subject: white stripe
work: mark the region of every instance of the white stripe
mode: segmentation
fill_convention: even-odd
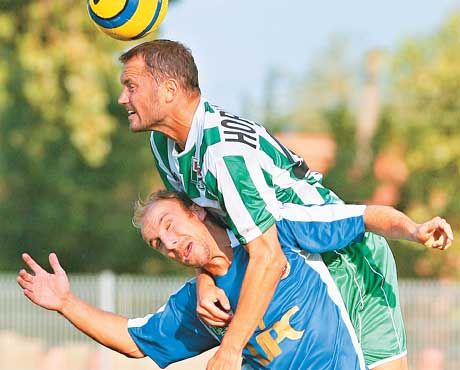
[[[348,265],[348,266],[354,273],[353,279],[355,283],[358,290],[359,295],[361,303],[361,308],[363,308],[364,307],[363,290],[360,285],[356,277],[357,273],[356,272],[355,266],[349,262],[346,258],[343,258],[343,254],[342,253],[338,251],[334,251],[335,254],[339,255],[341,259],[344,263]]]
[[[204,208],[211,208],[211,210],[215,213],[220,215],[224,215],[224,213],[221,208],[218,201],[202,197],[198,197],[200,198],[193,198],[192,201],[196,204]]]
[[[207,332],[218,342],[221,343],[222,340],[216,335],[202,319],[198,315],[198,318],[201,323],[204,327]]]
[[[181,184],[180,184],[172,177],[171,172],[166,166],[162,160],[162,158],[154,142],[153,135],[153,131],[150,137],[150,139],[151,147],[154,153],[154,155],[157,160],[158,165],[162,171],[166,174],[168,180],[171,184],[171,185],[177,189],[182,189]],[[171,167],[170,145],[170,141],[171,140],[167,139],[168,146],[168,150],[167,154],[170,165],[171,170],[174,171],[176,167],[172,166]]]
[[[362,370],[366,370],[366,367],[363,353],[350,318],[340,293],[327,267],[319,254],[311,254],[305,255],[299,250],[295,250],[304,260],[310,267],[317,271],[321,279],[326,285],[328,294],[333,301],[338,307],[342,318],[347,328],[351,338],[352,343],[358,356],[360,367]]]
[[[337,251],[332,251],[336,254],[340,256],[341,260],[342,261],[354,272],[353,279],[359,294],[359,296],[361,303],[361,309],[364,308],[363,288],[360,285],[356,277],[357,273],[356,272],[355,266],[349,262],[346,258],[343,258],[343,254],[341,252]],[[358,339],[360,344],[362,344],[362,319],[358,309],[356,312],[358,317],[359,325],[359,334]]]
[[[220,191],[224,197],[226,209],[238,231],[246,240],[248,242],[253,240],[262,234],[260,230],[253,220],[246,208],[238,191],[235,186],[223,160],[224,159],[219,159],[216,164],[216,170],[220,173],[213,175],[219,179],[218,186]]]
[[[128,319],[128,327],[141,327],[145,325],[154,314],[149,314],[144,317],[140,318],[138,318]],[[183,289],[186,284],[194,280],[196,278],[192,278],[188,280],[172,293],[171,294],[170,296],[174,295],[182,289]],[[155,314],[163,312],[167,304],[166,302],[165,304],[160,307],[155,313]]]
[[[368,366],[369,369],[372,369],[383,364],[385,364],[407,356],[407,351],[403,351],[403,352],[397,355],[381,360],[373,363],[369,365]]]
[[[157,147],[156,146],[154,142],[154,134],[152,131],[152,134],[150,136],[150,141],[151,147],[155,155],[155,157],[157,160],[159,166],[164,172],[168,174],[170,172],[169,169],[167,169],[163,162]],[[169,156],[169,151],[168,153],[168,158]]]
[[[169,165],[171,169],[172,173],[173,172],[180,176],[182,183],[181,182],[181,187],[182,189],[183,179],[183,174],[180,172],[179,167],[178,157],[180,153],[177,152],[175,142],[169,139],[167,140],[168,150],[168,155]]]
[[[293,204],[283,204],[281,211],[281,218],[293,221],[327,222],[337,221],[350,218],[363,216],[366,208],[366,205],[333,204],[329,204],[312,206],[308,206]]]
[[[296,180],[291,177],[290,172],[276,166],[272,158],[268,156],[265,152],[259,151],[258,155],[260,156],[261,165],[263,169],[267,171],[272,177],[273,184],[283,189],[290,189],[306,204],[323,204],[324,200],[314,186],[307,183],[304,179],[300,180]]]
[[[231,229],[226,229],[227,234],[230,240],[231,246],[233,248],[237,247],[241,245],[235,235]]]
[[[150,314],[146,316],[141,318],[128,319],[128,328],[141,327],[142,327],[147,324],[147,323],[149,320],[153,315],[154,314]],[[164,310],[165,305],[164,305],[156,312],[160,312],[163,310]]]
[[[381,277],[382,281],[380,288],[382,291],[386,302],[389,315],[391,319],[393,328],[395,333],[395,335],[399,348],[400,351],[402,351],[402,346],[400,338],[395,323],[393,314],[390,308],[390,306],[387,295],[383,287],[385,280],[384,276],[373,268],[366,257],[364,257],[364,259],[374,273]]]
[[[305,181],[300,181],[292,188],[302,201],[303,203],[308,204],[324,204],[325,201],[315,187],[309,184]]]
[[[252,180],[254,184],[256,189],[266,205],[266,211],[270,212],[275,219],[278,220],[280,219],[280,215],[279,211],[282,205],[277,199],[276,196],[275,189],[268,186],[266,182],[261,169],[259,165],[255,160],[255,159],[248,156],[244,156],[245,165]]]

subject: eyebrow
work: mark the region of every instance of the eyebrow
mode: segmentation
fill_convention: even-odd
[[[123,77],[120,81],[122,85],[129,85],[127,84],[132,83],[132,80],[129,78],[123,79]]]

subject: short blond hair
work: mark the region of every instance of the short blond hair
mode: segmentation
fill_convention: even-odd
[[[132,219],[132,223],[134,227],[140,229],[142,228],[145,216],[148,211],[153,204],[160,200],[176,200],[184,209],[189,211],[191,206],[193,203],[190,199],[185,193],[181,192],[165,190],[151,192],[144,200],[139,199],[135,202],[134,209],[134,213]]]

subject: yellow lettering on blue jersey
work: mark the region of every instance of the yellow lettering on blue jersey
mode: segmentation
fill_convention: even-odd
[[[295,313],[299,311],[299,306],[294,306],[285,313],[280,320],[264,331],[265,327],[263,320],[259,325],[260,330],[264,330],[263,332],[257,335],[255,339],[258,344],[262,349],[264,353],[263,355],[258,353],[253,345],[249,344],[247,346],[250,353],[264,366],[268,365],[275,358],[282,354],[282,350],[280,344],[284,339],[297,340],[302,338],[304,330],[298,331],[293,328],[290,323],[290,319]]]

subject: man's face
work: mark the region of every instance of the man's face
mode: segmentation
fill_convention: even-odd
[[[147,67],[142,56],[136,56],[124,63],[123,71],[120,79],[123,86],[123,88],[118,100],[118,103],[124,106],[128,112],[128,119],[130,123],[130,130],[134,132],[149,131],[159,122],[161,122],[164,118],[162,111],[162,93],[161,88]]]
[[[198,267],[203,267],[211,260],[213,253],[216,249],[217,245],[203,222],[205,213],[201,208],[199,212],[193,212],[182,207],[178,200],[172,199],[167,199],[158,201],[151,206],[146,213],[141,231],[143,239],[153,248],[169,258],[187,266]]]

